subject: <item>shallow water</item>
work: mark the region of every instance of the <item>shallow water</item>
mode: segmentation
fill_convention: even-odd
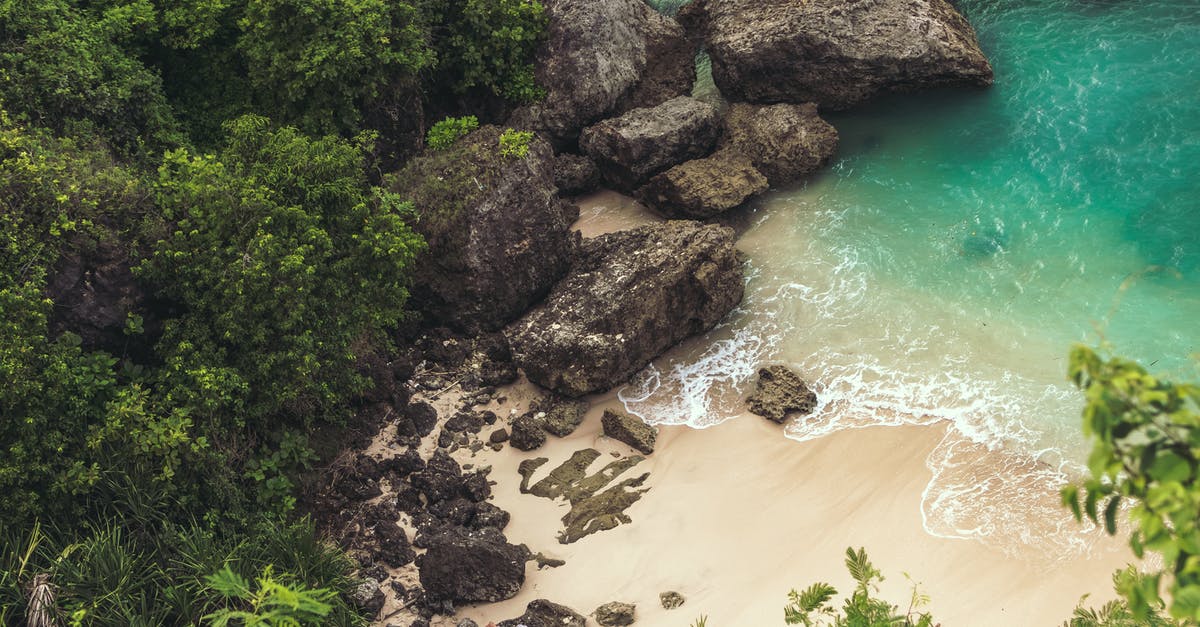
[[[1195,378],[1200,335],[1200,118],[1200,1],[961,0],[958,5],[974,25],[997,74],[994,89],[887,97],[852,112],[827,116],[841,134],[840,156],[829,170],[793,189],[777,190],[755,203],[739,246],[749,254],[752,268],[743,305],[721,328],[651,367],[619,394],[628,408],[652,422],[709,426],[734,416],[758,366],[766,362],[787,362],[814,383],[821,401],[814,417],[788,425],[787,436],[804,442],[838,430],[877,424],[952,423],[950,435],[926,461],[934,474],[922,505],[928,531],[937,535],[978,538],[996,545],[1046,543],[1060,548],[1086,545],[1057,503],[1057,488],[1083,458],[1079,394],[1065,383],[1065,358],[1072,342],[1111,343],[1117,354],[1138,359],[1166,377]]]

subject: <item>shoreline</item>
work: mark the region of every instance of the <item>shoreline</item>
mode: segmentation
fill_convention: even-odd
[[[714,626],[781,624],[780,613],[789,590],[824,580],[845,593],[851,585],[842,563],[846,547],[863,547],[886,578],[880,596],[903,606],[911,594],[906,572],[932,600],[927,609],[943,625],[1056,625],[1069,618],[1081,595],[1089,594],[1089,605],[1112,599],[1111,573],[1134,559],[1121,536],[1109,538],[1097,533],[1087,558],[1048,561],[1043,550],[1030,544],[1006,551],[976,541],[938,537],[925,532],[921,509],[922,493],[932,476],[924,460],[945,435],[946,425],[866,428],[832,434],[810,442],[789,441],[778,426],[749,413],[702,431],[683,426],[661,427],[656,451],[629,472],[634,475],[649,471],[648,492],[626,511],[633,521],[564,546],[555,539],[567,504],[519,492],[518,463],[538,456],[551,458],[535,480],[579,449],[593,447],[602,454],[593,471],[610,459],[606,453],[631,454],[631,448],[601,435],[599,417],[605,408],[621,407],[612,393],[595,398],[583,424],[568,438],[550,438],[546,445],[532,452],[485,450],[468,459],[478,465],[492,465],[494,503],[513,515],[505,532],[511,541],[566,561],[564,566],[539,570],[530,562],[526,582],[517,597],[498,603],[460,608],[455,620],[470,618],[484,625],[520,615],[528,602],[543,597],[586,614],[608,601],[632,602],[638,606],[638,624],[687,626],[703,613]],[[682,593],[688,601],[676,610],[662,610],[657,595],[670,589]],[[514,387],[505,408],[522,403],[524,385]]]

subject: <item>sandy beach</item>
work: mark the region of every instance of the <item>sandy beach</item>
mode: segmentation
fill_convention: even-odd
[[[1067,618],[1083,593],[1098,603],[1112,597],[1110,574],[1132,557],[1119,539],[1099,539],[1089,558],[1063,562],[1033,546],[1004,552],[975,541],[938,538],[924,532],[920,513],[921,494],[931,476],[924,459],[943,436],[943,427],[879,427],[839,433],[813,442],[797,443],[784,437],[779,426],[747,414],[710,429],[663,427],[655,452],[629,474],[649,472],[648,493],[627,511],[633,522],[563,545],[555,539],[567,504],[520,493],[517,466],[524,459],[547,456],[551,461],[532,477],[536,481],[577,449],[592,447],[604,453],[632,454],[630,447],[602,436],[599,417],[604,408],[620,405],[614,398],[599,398],[576,433],[527,454],[508,447],[499,452],[481,451],[472,463],[493,465],[495,503],[513,514],[506,533],[511,540],[567,562],[564,566],[539,570],[530,562],[525,585],[517,597],[501,603],[465,608],[458,614],[484,624],[520,615],[529,601],[544,597],[587,613],[605,602],[618,600],[638,605],[638,624],[687,626],[700,614],[709,616],[708,626],[782,625],[781,611],[789,589],[825,580],[841,590],[851,589],[842,562],[846,546],[864,547],[886,577],[882,594],[898,603],[909,599],[908,573],[932,599],[928,608],[943,625],[1057,625]],[[659,606],[658,593],[671,589],[688,598],[683,607],[668,611]],[[521,388],[515,388],[509,403],[521,403]],[[612,458],[602,454],[593,471]]]

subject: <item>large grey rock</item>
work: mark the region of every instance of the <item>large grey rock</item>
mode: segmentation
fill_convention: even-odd
[[[426,539],[427,553],[417,558],[420,582],[429,597],[436,601],[469,602],[494,602],[514,597],[524,582],[527,550],[522,547],[509,544],[502,534],[491,526],[472,532],[459,527],[448,527]]]
[[[640,418],[618,411],[606,410],[602,417],[602,428],[605,435],[629,445],[640,452],[647,455],[653,453],[657,435],[657,429],[644,423]]]
[[[817,106],[811,103],[761,106],[738,103],[728,107],[724,120],[725,133],[722,150],[731,150],[748,158],[755,168],[766,176],[770,185],[779,186],[793,182],[825,166],[837,151],[839,137],[835,128],[817,115]]]
[[[990,85],[994,75],[969,23],[945,0],[695,0],[703,3],[705,32],[705,46],[711,57],[714,81],[730,101],[771,102],[817,102],[822,108],[840,109],[855,105],[882,91],[909,90],[945,85]]]
[[[696,159],[674,167],[654,177],[638,191],[638,197],[655,210],[669,216],[683,218],[706,219],[743,204],[746,200],[767,190],[769,186],[767,177],[757,170],[748,158],[736,152],[724,150],[702,159]]]
[[[686,161],[706,155],[714,145],[720,132],[720,118],[716,108],[706,103],[683,95],[653,107],[634,109],[616,118],[605,120],[585,129],[580,138],[580,146],[596,163],[605,181],[619,190],[632,191],[656,173]]]
[[[516,317],[544,295],[566,270],[577,239],[570,230],[575,208],[558,197],[554,181],[553,154],[547,142],[534,138],[525,157],[501,156],[498,146],[501,129],[486,125],[442,151],[428,153],[416,159],[391,179],[391,188],[413,202],[419,217],[411,223],[430,245],[414,268],[413,301],[432,317],[470,331],[499,328]]]
[[[568,153],[563,153],[556,156],[555,161],[555,182],[561,193],[569,195],[578,195],[591,193],[600,187],[600,178],[599,171],[594,161],[585,156]]]
[[[810,414],[817,405],[817,397],[795,373],[780,364],[760,369],[756,389],[747,400],[750,411],[778,423],[784,423],[787,414],[791,413]]]
[[[568,607],[543,599],[539,599],[529,603],[524,614],[519,617],[499,622],[498,627],[585,627],[586,619]]]
[[[544,0],[549,19],[546,39],[535,55],[536,82],[547,91],[545,99],[518,109],[510,120],[510,124],[540,132],[561,148],[573,144],[582,128],[596,121],[635,107],[650,106],[689,92],[695,79],[695,44],[686,38],[681,27],[674,20],[655,11],[642,0]]]
[[[608,389],[627,380],[655,357],[688,336],[710,329],[741,300],[743,293],[743,268],[734,245],[734,232],[726,227],[686,221],[672,221],[604,235],[585,241],[569,273],[536,308],[506,328],[515,359],[533,382],[572,397]]]

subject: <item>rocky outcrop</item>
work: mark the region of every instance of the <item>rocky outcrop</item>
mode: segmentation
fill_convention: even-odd
[[[612,388],[627,379],[668,348],[691,335],[710,329],[742,299],[743,269],[735,247],[731,228],[686,221],[672,221],[604,235],[585,241],[569,273],[539,305],[506,329],[515,359],[531,381],[572,397]]]
[[[620,191],[632,191],[656,173],[686,161],[706,155],[715,143],[720,131],[720,118],[716,109],[707,103],[688,97],[677,97],[654,107],[634,109],[618,117],[605,120],[585,129],[580,138],[580,146],[596,163],[605,181]]]
[[[585,627],[586,619],[568,607],[543,599],[539,599],[529,603],[524,614],[519,617],[499,622],[498,627]]]
[[[458,602],[494,602],[510,598],[516,595],[524,581],[527,549],[508,543],[504,536],[493,528],[470,531],[457,527],[449,527],[423,540],[428,551],[417,559],[420,583],[432,600]]]
[[[567,153],[563,153],[556,156],[554,164],[555,174],[555,182],[561,193],[569,195],[578,195],[590,193],[598,189],[600,185],[600,174],[595,162],[586,156]]]
[[[644,423],[641,419],[622,412],[607,409],[602,416],[602,426],[604,434],[609,437],[629,445],[640,452],[647,455],[653,453],[658,429]]]
[[[825,166],[836,152],[839,138],[836,129],[818,116],[816,105],[810,103],[800,104],[779,104],[762,106],[738,103],[730,106],[724,118],[725,136],[722,143],[722,151],[732,151],[745,157],[765,176],[771,186],[781,186],[795,181]]]
[[[843,0],[696,0],[703,3],[703,18],[690,17],[691,23],[703,23],[706,31],[705,46],[711,57],[714,81],[730,101],[769,102],[815,102],[824,108],[841,109],[857,104],[882,91],[904,91],[944,85],[989,86],[994,78],[990,64],[980,49],[971,25],[945,0],[878,0],[850,2]]]
[[[792,413],[809,414],[816,408],[817,397],[795,373],[780,364],[760,369],[756,389],[747,400],[750,411],[778,423],[783,423],[787,414]]]
[[[603,627],[622,627],[634,624],[636,607],[632,604],[620,602],[611,602],[600,606],[595,610],[594,615],[597,623]]]
[[[516,110],[509,124],[539,132],[560,148],[572,145],[583,127],[634,107],[651,106],[690,91],[695,79],[695,45],[686,38],[682,29],[674,20],[655,11],[642,0],[545,0],[544,4],[549,20],[546,39],[535,55],[536,82],[546,90],[546,98]]]
[[[433,318],[469,331],[500,328],[542,297],[567,269],[576,240],[570,229],[576,209],[558,197],[554,181],[553,154],[548,144],[535,137],[525,158],[500,155],[498,143],[501,129],[488,126],[475,131],[444,150],[419,157],[390,179],[390,188],[413,202],[419,217],[411,223],[430,245],[414,268],[413,302]]]
[[[664,215],[681,218],[706,219],[743,204],[746,200],[767,190],[769,186],[767,177],[757,170],[748,158],[736,152],[725,150],[706,158],[689,161],[657,175],[638,191],[638,197],[649,206]]]
[[[126,352],[131,338],[136,342],[138,336],[126,334],[125,329],[131,313],[141,308],[146,296],[142,289],[135,281],[131,271],[128,251],[117,242],[104,239],[95,243],[83,241],[84,237],[73,237],[64,248],[63,254],[57,261],[48,279],[47,296],[55,303],[49,323],[51,335],[56,336],[64,332],[71,332],[78,335],[85,350],[102,349],[118,354]]]

